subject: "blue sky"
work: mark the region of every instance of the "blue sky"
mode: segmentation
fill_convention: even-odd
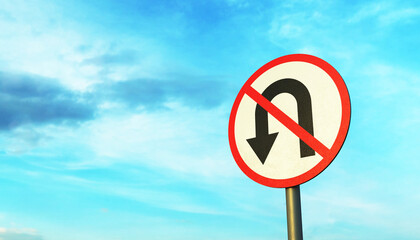
[[[231,107],[238,91],[251,74],[268,61],[287,54],[302,53],[315,55],[327,61],[339,71],[348,87],[352,103],[352,120],[347,140],[335,161],[319,176],[301,186],[304,233],[306,239],[417,239],[420,234],[420,186],[418,152],[420,113],[420,72],[419,68],[420,8],[416,1],[211,1],[0,1],[0,240],[34,240],[211,239],[287,239],[284,190],[265,187],[248,179],[236,165],[228,147],[227,128]]]

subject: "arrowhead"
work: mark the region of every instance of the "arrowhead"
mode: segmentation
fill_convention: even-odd
[[[256,138],[247,139],[247,140],[249,144],[256,154],[262,163],[263,164],[264,164],[267,157],[278,134],[279,133],[271,133],[273,134],[269,134],[255,137]]]

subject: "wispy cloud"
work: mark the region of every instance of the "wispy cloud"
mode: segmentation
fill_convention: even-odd
[[[150,1],[71,1],[63,2],[34,0],[29,2],[1,2],[0,13],[0,127],[1,186],[4,193],[0,199],[1,206],[10,207],[10,217],[0,219],[6,221],[13,218],[33,221],[41,233],[8,229],[0,231],[0,239],[72,239],[131,239],[136,236],[153,239],[275,239],[280,235],[286,236],[286,226],[283,190],[265,188],[254,183],[241,173],[231,156],[227,136],[227,126],[230,108],[239,87],[249,75],[266,61],[285,54],[299,52],[313,54],[325,59],[338,69],[348,85],[353,105],[352,122],[349,136],[339,156],[343,162],[334,164],[328,169],[341,169],[334,176],[327,173],[302,187],[302,197],[305,234],[314,239],[414,239],[419,235],[416,203],[418,199],[418,168],[417,153],[419,108],[416,104],[419,97],[416,41],[418,34],[419,10],[415,3],[391,1],[371,2],[316,1],[256,2],[239,0],[217,1],[170,1],[160,4]]]
[[[94,122],[88,124],[76,132],[62,132],[62,136],[55,138],[55,142],[61,146],[75,138],[79,139],[78,142],[88,148],[95,156],[91,158],[83,158],[75,162],[67,162],[68,168],[90,168],[100,166],[108,166],[113,164],[126,162],[138,165],[145,165],[157,168],[169,169],[176,172],[198,176],[231,176],[234,168],[234,162],[226,161],[229,156],[226,134],[217,130],[226,127],[225,123],[227,116],[225,106],[206,110],[173,105],[169,110],[161,111],[143,112],[135,114],[122,113],[118,116],[110,116],[98,119]]]
[[[329,58],[350,62],[354,59],[367,59],[371,57],[370,54],[385,54],[385,49],[378,48],[378,44],[373,44],[375,39],[386,45],[393,43],[399,33],[401,27],[414,27],[414,25],[419,19],[420,13],[420,9],[412,5],[393,1],[372,2],[347,6],[348,11],[339,13],[334,10],[342,6],[343,2],[329,2],[328,4],[309,1],[308,2],[300,3],[298,8],[295,4],[291,4],[295,10],[289,12],[290,7],[280,4],[278,5],[282,7],[275,8],[280,14],[273,14],[267,34],[272,43],[282,48],[291,52],[314,53],[320,57]],[[389,39],[389,43],[385,42],[388,35],[393,37]],[[402,35],[401,39],[407,38]]]
[[[363,21],[369,20],[373,20],[382,26],[388,26],[392,24],[401,23],[406,24],[412,22],[415,18],[420,16],[420,8],[409,6],[404,6],[406,5],[399,2],[387,1],[381,1],[367,4],[362,6],[354,15],[347,20],[350,23],[357,23]]]
[[[16,229],[0,228],[0,239],[3,240],[43,240],[44,238],[40,235],[38,233],[36,229]]]
[[[400,8],[389,12],[379,18],[382,23],[386,25],[400,22],[405,23],[414,23],[415,18],[418,18],[420,15],[420,8]]]
[[[148,110],[161,109],[170,102],[177,102],[184,106],[206,108],[211,108],[216,107],[226,101],[231,89],[229,82],[223,82],[214,77],[217,80],[212,80],[201,77],[187,76],[179,76],[172,80],[148,79],[137,79],[100,84],[95,86],[94,95],[107,101],[120,101],[131,107],[142,107]]]
[[[420,71],[415,70],[415,71],[406,69],[390,64],[385,64],[378,61],[367,65],[361,72],[366,78],[366,82],[360,90],[365,92],[369,92],[370,95],[375,98],[382,99],[399,96],[401,97],[396,100],[401,101],[402,95],[410,96],[413,98],[420,98]]]
[[[92,57],[85,59],[81,62],[81,64],[90,65],[98,65],[104,67],[110,65],[127,65],[136,63],[138,60],[138,55],[136,51],[137,50],[125,50],[120,52],[114,53],[108,53],[97,56]]]
[[[0,124],[0,130],[6,130],[15,128],[23,124],[42,124],[54,122],[57,123],[83,121],[93,118],[94,108],[84,101],[81,97],[53,82],[53,80],[33,75],[21,74],[13,74],[0,72],[0,113],[1,117]]]

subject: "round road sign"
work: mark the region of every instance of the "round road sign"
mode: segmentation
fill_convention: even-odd
[[[229,122],[229,137],[230,147],[234,158],[239,167],[248,177],[261,184],[272,187],[292,187],[303,183],[313,178],[323,171],[332,161],[338,153],[346,137],[350,121],[350,100],[347,88],[339,73],[329,64],[323,60],[314,56],[302,54],[294,54],[281,57],[271,61],[263,66],[254,73],[243,86],[234,102]]]

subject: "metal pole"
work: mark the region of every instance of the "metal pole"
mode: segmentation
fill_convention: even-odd
[[[296,186],[288,188],[285,189],[286,195],[287,219],[288,231],[288,240],[303,240],[302,226],[301,207],[300,193],[300,189],[299,185]]]

